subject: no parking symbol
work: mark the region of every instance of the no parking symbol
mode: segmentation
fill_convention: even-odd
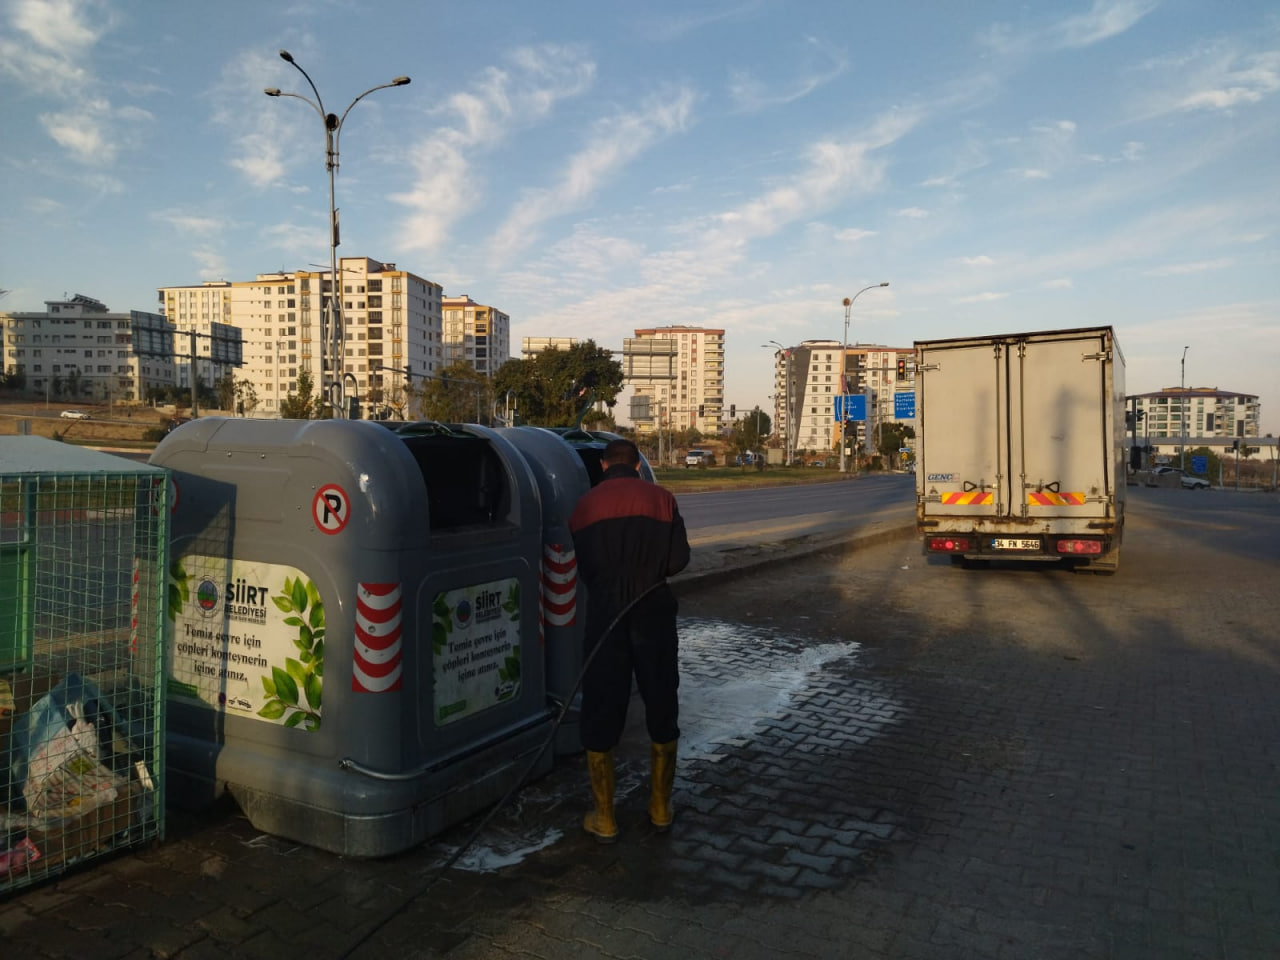
[[[323,533],[331,535],[341,532],[345,527],[349,519],[350,509],[350,501],[345,491],[336,484],[327,484],[318,490],[313,501],[313,518],[317,526]]]

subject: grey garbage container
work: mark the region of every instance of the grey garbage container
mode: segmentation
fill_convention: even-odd
[[[170,469],[174,487],[170,582],[168,753],[172,793],[203,800],[227,789],[259,830],[351,856],[380,856],[402,851],[499,799],[523,774],[551,732],[544,664],[538,641],[539,560],[542,548],[539,496],[531,472],[514,445],[496,434],[448,431],[403,436],[369,422],[205,418],[182,425],[157,446],[150,462]],[[533,775],[549,770],[553,755],[546,751]]]

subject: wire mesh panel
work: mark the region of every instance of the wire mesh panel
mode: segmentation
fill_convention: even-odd
[[[47,878],[78,862],[163,835],[163,634],[166,556],[169,537],[169,486],[165,470],[35,437],[0,438],[0,895]]]

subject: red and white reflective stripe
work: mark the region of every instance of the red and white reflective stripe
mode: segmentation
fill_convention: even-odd
[[[402,585],[398,583],[377,584],[373,583],[359,583],[356,596],[352,688],[354,692],[379,693],[398,691],[402,685]]]
[[[544,544],[540,575],[540,625],[567,626],[576,623],[577,560],[573,547],[565,547],[559,544]]]
[[[1081,492],[1056,493],[1052,492],[1027,492],[1027,504],[1035,506],[1080,506],[1085,504],[1085,494]]]
[[[946,505],[978,505],[989,504],[993,502],[993,492],[950,492],[942,495],[941,502]]]

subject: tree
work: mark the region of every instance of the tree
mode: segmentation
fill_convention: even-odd
[[[215,382],[214,388],[218,410],[230,411],[234,409],[236,394],[236,389],[233,375],[229,371]]]
[[[235,387],[234,391],[237,405],[237,409],[241,416],[251,415],[258,405],[258,401],[255,384],[251,381],[246,379],[242,379],[235,382]]]
[[[733,422],[730,427],[729,440],[730,445],[740,456],[748,451],[758,451],[761,445],[761,438],[771,430],[771,419],[757,405],[753,410]]]
[[[504,364],[493,377],[494,394],[503,398],[508,390],[512,392],[520,422],[544,426],[574,426],[594,402],[603,401],[611,410],[623,385],[623,368],[608,349],[597,346],[593,340],[587,340],[564,350],[547,350],[530,359],[513,359]]]
[[[900,458],[899,450],[905,446],[905,439],[914,438],[915,432],[912,426],[895,421],[886,421],[880,425],[878,450],[885,463],[896,463]]]
[[[280,414],[283,419],[312,419],[317,405],[315,400],[312,396],[314,385],[310,371],[302,370],[299,374],[297,381],[297,393],[291,392],[287,398],[281,402]]]
[[[422,381],[415,388],[415,397],[424,419],[448,423],[468,423],[485,422],[492,405],[492,387],[490,381],[465,361],[457,361],[446,368],[436,377]]]

